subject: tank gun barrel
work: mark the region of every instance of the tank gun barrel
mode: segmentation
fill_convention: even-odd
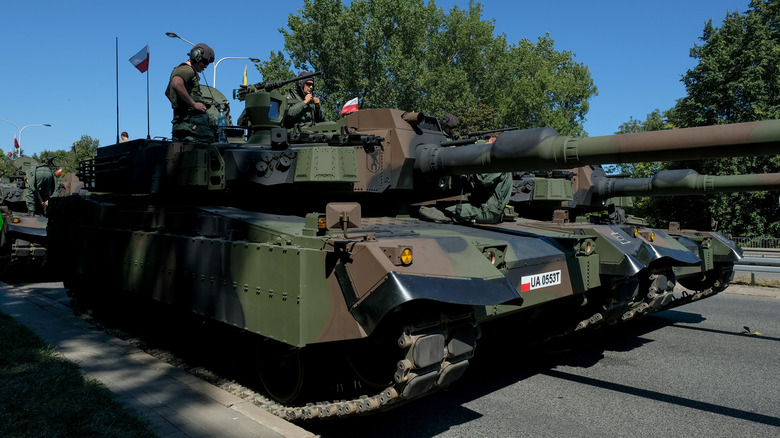
[[[666,195],[679,195],[698,194],[716,192],[759,191],[780,190],[780,173],[755,174],[747,175],[728,175],[722,176],[702,175],[690,169],[660,171],[652,177],[623,179],[607,178],[599,178],[597,185],[599,195],[603,197],[643,195],[661,196]]]
[[[454,174],[465,174],[527,170],[551,170],[610,163],[694,160],[709,158],[776,154],[780,151],[780,120],[763,121],[649,132],[592,137],[563,137],[551,128],[538,128],[505,132],[492,144],[481,144],[450,148],[443,148],[437,145],[419,145],[415,151],[415,167],[422,172],[438,172]]]

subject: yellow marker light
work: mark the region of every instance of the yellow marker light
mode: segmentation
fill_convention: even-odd
[[[408,265],[412,263],[413,256],[411,248],[406,248],[402,251],[400,259],[403,265]]]
[[[633,232],[633,236],[635,239],[638,235],[638,230],[636,227]]]
[[[317,220],[317,227],[319,230],[323,230],[326,229],[326,218],[324,217],[319,217]]]
[[[655,232],[651,232],[650,236],[650,240],[651,242],[654,241],[655,234],[653,233]]]
[[[14,223],[19,223],[22,221],[18,218],[13,218],[12,221]]]

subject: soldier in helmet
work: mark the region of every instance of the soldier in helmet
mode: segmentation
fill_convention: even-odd
[[[50,166],[43,164],[37,164],[27,172],[25,179],[27,190],[25,197],[27,207],[29,215],[46,215],[48,206],[49,199],[53,196],[57,187],[56,178]]]
[[[445,114],[442,118],[441,123],[441,127],[444,133],[448,138],[456,141],[459,137],[458,133],[454,129],[458,123],[458,118],[451,114]]]
[[[173,139],[201,142],[211,142],[215,141],[214,131],[210,125],[216,125],[216,120],[211,121],[206,112],[207,108],[200,93],[199,80],[199,75],[210,63],[214,62],[215,56],[214,52],[208,45],[201,43],[195,45],[189,53],[189,60],[175,67],[170,77],[169,83],[166,89],[166,95],[170,101],[173,109],[172,134]]]
[[[313,96],[314,82],[313,78],[297,80],[296,87],[289,91],[287,98],[287,108],[284,121],[285,127],[290,128],[297,124],[304,123],[318,123],[326,120],[323,112],[320,106],[320,98]],[[304,71],[299,74],[299,77],[310,74]]]

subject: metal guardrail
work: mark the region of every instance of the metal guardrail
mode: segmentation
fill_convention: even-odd
[[[780,249],[776,248],[743,248],[743,253],[744,257],[769,258],[780,258]]]
[[[751,284],[755,284],[756,273],[769,274],[780,274],[780,249],[772,248],[743,248],[743,253],[744,257],[734,266],[735,273],[748,273],[751,278]]]
[[[744,249],[748,249],[752,248],[759,249],[780,249],[780,238],[769,238],[735,237],[731,237],[731,239]]]

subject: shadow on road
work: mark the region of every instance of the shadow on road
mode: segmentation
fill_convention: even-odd
[[[700,314],[675,311],[666,311],[664,317],[652,316],[618,326],[584,332],[534,345],[527,338],[519,336],[507,324],[494,324],[483,326],[483,335],[478,344],[477,351],[464,377],[448,389],[389,411],[365,417],[316,421],[303,424],[306,429],[325,438],[345,437],[428,437],[437,435],[481,417],[482,415],[466,407],[470,402],[491,393],[539,374],[560,378],[568,378],[567,374],[554,370],[561,366],[589,368],[603,359],[606,351],[631,351],[653,341],[642,336],[678,322],[697,323],[705,320]],[[662,399],[665,394],[646,394],[638,389],[636,395]],[[696,403],[692,401],[667,399],[688,406]],[[724,413],[715,406],[694,406]],[[609,389],[627,391],[634,389],[629,387],[615,387]],[[766,422],[774,419],[749,418],[755,421]],[[738,412],[731,412],[732,416],[743,414]],[[592,385],[599,382],[580,382]]]

